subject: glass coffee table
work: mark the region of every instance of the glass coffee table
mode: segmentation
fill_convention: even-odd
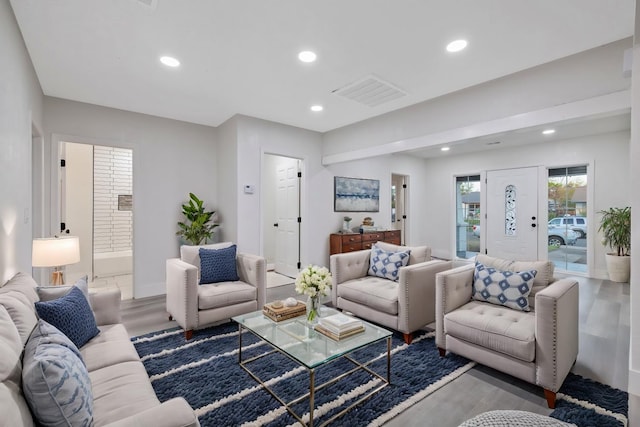
[[[306,322],[306,317],[302,316],[276,323],[259,311],[231,318],[239,324],[239,364],[247,372],[275,398],[303,425],[314,426],[314,398],[317,391],[357,371],[363,370],[381,380],[381,384],[341,411],[322,424],[325,425],[337,418],[385,387],[390,384],[390,356],[392,332],[364,321],[365,330],[355,335],[336,341],[312,329]],[[284,401],[268,384],[249,368],[248,364],[275,352],[280,352],[308,370],[309,376],[309,392],[302,395],[288,402]],[[386,378],[368,367],[376,359],[361,363],[350,356],[351,352],[383,340],[387,341],[387,355]],[[316,369],[340,358],[345,358],[354,364],[353,368],[319,385],[314,384]],[[244,328],[272,346],[273,350],[242,361],[242,340]],[[292,405],[309,398],[309,423],[303,421],[302,416],[294,411]],[[337,311],[323,307],[323,317],[337,312]]]

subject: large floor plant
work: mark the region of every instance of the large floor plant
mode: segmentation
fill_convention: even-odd
[[[606,246],[610,247],[616,252],[607,253],[606,257],[609,276],[612,281],[621,282],[629,282],[630,266],[631,228],[631,207],[617,208],[613,207],[599,212],[602,216],[599,229],[603,235],[602,243]]]
[[[199,245],[208,241],[212,237],[214,230],[218,225],[212,221],[215,211],[207,211],[204,206],[204,202],[198,198],[195,194],[189,193],[190,200],[186,203],[182,205],[182,212],[184,216],[184,220],[177,223],[179,230],[175,233],[181,237],[187,242],[193,245]]]

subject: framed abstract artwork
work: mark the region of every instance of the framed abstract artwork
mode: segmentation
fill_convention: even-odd
[[[379,212],[379,197],[380,181],[372,179],[365,179],[342,177],[335,176],[334,179],[334,212]]]

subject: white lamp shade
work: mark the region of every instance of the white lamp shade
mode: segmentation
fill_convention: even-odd
[[[65,237],[46,238],[34,239],[32,249],[32,263],[33,267],[54,267],[77,263],[80,259],[79,237],[75,236],[63,236]]]

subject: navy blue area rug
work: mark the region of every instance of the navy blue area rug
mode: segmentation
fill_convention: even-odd
[[[297,425],[296,419],[275,399],[245,371],[238,364],[238,327],[234,322],[196,331],[192,340],[185,341],[182,329],[173,329],[131,338],[144,364],[158,398],[163,401],[180,396],[185,398],[194,409],[202,426],[274,426]],[[401,334],[394,334],[392,341],[391,385],[386,387],[333,422],[337,426],[381,425],[472,368],[475,364],[464,358],[451,354],[441,359],[434,342],[434,333],[423,333],[416,335],[411,345],[405,345]],[[582,427],[595,426],[617,426],[624,427],[628,424],[627,393],[570,373],[558,394],[556,408],[550,416]],[[251,363],[250,367],[286,401],[308,392],[309,377],[307,370],[277,352]],[[359,371],[319,391],[315,397],[314,424],[318,425],[380,384],[380,380],[365,372]],[[365,361],[377,358],[370,367],[382,376],[386,376],[386,342],[381,342],[352,353],[356,360]],[[316,384],[322,383],[354,366],[341,358],[316,370]],[[243,359],[269,352],[272,348],[248,331],[243,336]],[[293,407],[298,414],[305,414],[308,421],[308,399]]]
[[[569,373],[557,395],[556,409],[549,416],[583,427],[591,426],[606,427],[626,427],[628,423],[628,393],[577,375]]]
[[[273,426],[296,425],[297,421],[287,410],[238,365],[238,327],[234,322],[223,325],[196,331],[192,340],[185,342],[183,330],[179,329],[149,334],[132,339],[149,375],[158,398],[162,401],[179,396],[184,397],[195,410],[202,426]],[[405,344],[400,333],[392,337],[392,383],[336,420],[333,425],[358,426],[371,424],[380,425],[470,369],[475,364],[461,357],[452,355],[440,359],[434,343],[433,333],[423,333],[415,337],[411,345]],[[315,396],[314,424],[318,425],[380,384],[380,380],[363,371],[358,371],[317,392]],[[286,401],[308,392],[309,381],[308,371],[277,352],[251,363],[250,368],[262,379],[268,379],[271,387]],[[369,367],[378,373],[386,376],[386,340],[358,350],[351,355],[361,362],[377,358]],[[320,384],[353,367],[352,363],[342,358],[316,369],[316,384]],[[246,331],[243,335],[243,359],[271,351],[272,347]],[[308,420],[308,399],[293,407],[298,414],[305,414]]]

